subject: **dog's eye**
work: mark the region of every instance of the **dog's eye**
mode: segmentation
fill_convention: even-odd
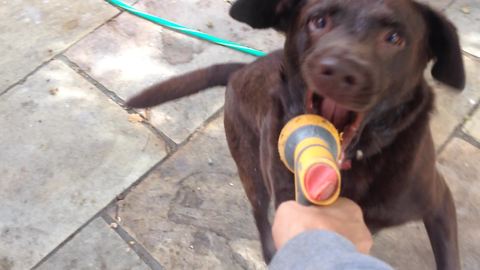
[[[329,17],[327,16],[316,16],[309,20],[309,28],[312,30],[322,30],[328,27],[330,23]]]
[[[399,32],[393,31],[386,34],[385,41],[390,44],[396,46],[403,46],[405,42],[405,40],[402,35]]]

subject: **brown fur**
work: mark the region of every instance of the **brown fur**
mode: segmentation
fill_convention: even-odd
[[[265,260],[269,261],[275,252],[267,213],[270,199],[274,197],[276,208],[282,201],[294,199],[293,176],[280,161],[277,150],[277,141],[281,129],[289,119],[305,112],[305,92],[312,87],[317,94],[332,98],[344,106],[358,112],[363,112],[366,116],[357,135],[346,151],[347,157],[352,159],[352,169],[342,171],[342,195],[356,201],[362,208],[367,225],[374,233],[383,228],[402,224],[409,221],[422,219],[429,235],[438,269],[460,269],[455,208],[449,189],[435,166],[435,151],[428,122],[433,103],[433,92],[422,76],[428,60],[435,59],[432,74],[438,80],[461,89],[464,84],[463,62],[455,29],[446,19],[426,6],[406,0],[373,1],[369,0],[311,0],[307,1],[281,0],[269,4],[281,6],[272,7],[280,18],[268,18],[257,24],[263,27],[276,27],[286,32],[285,50],[274,52],[246,66],[231,64],[218,65],[181,76],[155,86],[126,103],[134,107],[152,106],[227,81],[224,122],[229,148],[238,168],[238,172],[251,205],[260,236]],[[389,47],[376,38],[383,35],[385,26],[376,19],[387,16],[403,27],[407,42],[404,47]],[[336,59],[334,67],[355,79],[353,84],[340,86],[341,82],[321,75],[325,58]],[[339,12],[328,15],[333,26],[319,33],[308,29],[309,17],[320,9]],[[363,159],[355,159],[356,150],[363,150]],[[282,10],[286,5],[290,11]],[[221,75],[217,70],[225,70]],[[175,94],[181,88],[183,92]]]

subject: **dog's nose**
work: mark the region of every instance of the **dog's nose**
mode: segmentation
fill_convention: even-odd
[[[326,57],[321,59],[319,65],[318,80],[320,80],[320,83],[325,83],[330,85],[333,87],[342,89],[347,90],[357,90],[363,86],[365,79],[361,72],[359,71],[360,67],[353,62],[336,57]]]

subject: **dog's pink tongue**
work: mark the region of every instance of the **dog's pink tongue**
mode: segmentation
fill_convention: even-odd
[[[324,98],[320,108],[321,114],[322,116],[334,124],[334,125],[338,130],[342,131],[348,120],[348,110],[344,109],[336,104],[334,101],[328,98]]]

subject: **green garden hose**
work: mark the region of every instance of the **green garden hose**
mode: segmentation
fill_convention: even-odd
[[[213,36],[178,24],[162,18],[143,12],[138,10],[132,6],[118,0],[105,0],[113,5],[125,10],[135,15],[170,29],[201,39],[233,49],[239,51],[252,55],[259,57],[267,55],[264,52],[244,46],[240,44]]]

